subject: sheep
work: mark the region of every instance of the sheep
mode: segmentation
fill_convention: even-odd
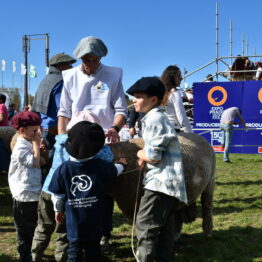
[[[202,225],[203,231],[205,236],[210,237],[212,234],[213,223],[212,216],[212,204],[215,185],[215,154],[210,144],[202,137],[193,133],[180,133],[178,137],[180,142],[183,160],[185,179],[189,205],[182,208],[175,215],[176,240],[179,238],[183,222],[189,223],[196,219],[196,199],[201,195],[202,215],[203,220]],[[134,139],[127,142],[123,142],[116,144],[109,145],[116,160],[120,157],[127,157],[129,161],[126,171],[118,177],[109,190],[109,194],[115,199],[119,207],[127,217],[132,218],[133,216],[136,198],[136,193],[139,177],[139,172],[136,167],[136,152],[143,147],[143,139]],[[141,196],[142,189],[141,180],[138,195]]]
[[[215,187],[215,154],[210,144],[202,137],[193,133],[180,133],[178,136],[181,147],[185,177],[189,205],[184,207],[179,211],[175,215],[176,239],[179,238],[183,222],[188,223],[194,221],[196,218],[196,199],[200,196],[201,198],[202,214],[203,219],[202,226],[205,236],[210,237],[212,234],[213,223],[212,216],[212,208],[213,195]],[[139,149],[143,148],[143,139],[132,139],[128,141],[109,145],[114,155],[114,161],[121,157],[125,157],[128,158],[128,165],[124,173],[117,177],[117,178],[108,191],[108,192],[116,201],[123,214],[130,218],[133,218],[134,208],[136,200],[136,193],[139,177],[139,172],[136,165],[137,158],[136,154]],[[15,133],[15,129],[11,127],[0,127],[0,135],[8,149],[12,137]],[[139,201],[143,189],[140,181],[138,199]],[[15,137],[14,136],[13,142],[14,144]]]
[[[13,127],[9,126],[4,126],[0,127],[0,137],[3,141],[6,149],[7,149],[10,154],[11,152],[10,143],[12,138],[16,132],[16,131]]]

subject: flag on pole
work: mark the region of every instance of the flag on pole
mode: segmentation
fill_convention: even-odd
[[[26,66],[23,64],[21,64],[21,75],[25,75],[26,73]]]
[[[16,72],[16,62],[14,61],[12,61],[12,71],[13,73]]]
[[[29,76],[32,78],[36,78],[37,76],[36,67],[30,64]]]
[[[6,61],[2,59],[2,72],[6,71],[5,70],[6,65]]]

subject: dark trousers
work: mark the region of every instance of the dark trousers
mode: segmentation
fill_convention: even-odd
[[[114,200],[111,196],[107,195],[106,195],[104,199],[105,203],[104,205],[102,227],[102,235],[108,238],[112,237],[111,236],[112,226],[112,220],[114,204]]]
[[[85,262],[101,262],[101,256],[100,245],[100,241],[98,240],[96,241],[77,241],[69,242],[68,255],[68,262],[78,262],[82,261],[82,256],[84,250],[85,253]]]
[[[38,203],[37,201],[31,202],[20,202],[14,199],[13,204],[13,211],[14,221],[16,229],[17,243],[17,249],[20,256],[20,262],[32,262],[31,249],[34,233],[37,223],[37,211]]]
[[[141,199],[136,221],[136,231],[138,242],[138,254],[139,262],[172,262],[174,259],[174,212],[179,205],[179,201],[175,198],[164,194],[159,192],[155,192],[145,189],[144,193]]]
[[[49,153],[50,167],[51,167],[54,154],[54,145],[56,141],[55,140],[55,135],[50,134],[50,132],[45,130],[43,131],[42,132],[43,139],[44,141],[46,146],[49,151]]]

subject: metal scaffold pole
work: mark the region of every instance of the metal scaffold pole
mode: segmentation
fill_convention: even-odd
[[[232,67],[232,55],[233,57],[232,48],[232,42],[233,44],[232,39],[232,30],[233,32],[232,25],[232,21],[230,18],[230,58],[231,56],[230,60],[230,64]]]
[[[218,63],[219,55],[218,44],[219,46],[218,37],[218,2],[216,2],[216,79],[218,82],[218,70],[219,72]]]

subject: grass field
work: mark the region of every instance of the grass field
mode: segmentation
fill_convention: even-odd
[[[196,222],[183,226],[183,233],[174,253],[174,261],[179,262],[262,262],[262,155],[246,155],[232,154],[231,159],[234,163],[224,163],[222,160],[222,155],[217,155],[216,182],[216,186],[214,200],[214,232],[211,238],[205,238],[202,233],[200,211]],[[12,202],[7,183],[6,175],[0,175],[0,262],[6,262],[17,261],[15,234],[13,223],[11,206]],[[114,217],[114,227],[111,250],[110,254],[105,256],[105,261],[115,261],[120,262],[135,261],[132,255],[131,246],[131,236],[132,222],[126,219],[115,206]],[[46,253],[44,261],[51,261],[53,253],[54,245],[53,239]]]

